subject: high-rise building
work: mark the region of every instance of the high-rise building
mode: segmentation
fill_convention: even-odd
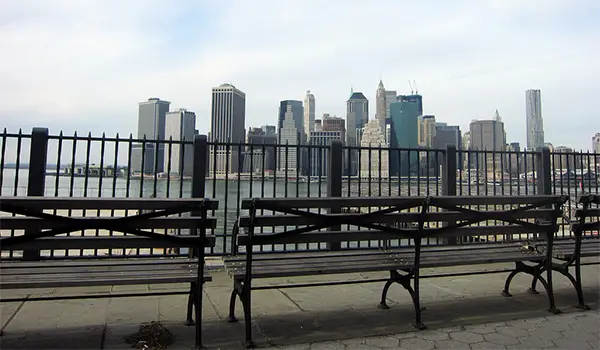
[[[390,174],[393,176],[397,175],[404,176],[414,174],[418,169],[419,164],[417,151],[398,150],[398,148],[408,149],[406,148],[415,149],[418,147],[418,116],[420,115],[419,104],[415,102],[405,101],[399,101],[391,104],[390,109],[390,140],[389,144],[391,149],[389,154],[390,160],[389,159]]]
[[[416,94],[418,93],[412,93],[414,94],[406,95],[401,95],[397,96],[397,101],[403,101],[416,103],[418,105],[418,109],[419,115],[423,115],[423,108],[422,95]]]
[[[345,121],[342,117],[332,116],[330,114],[324,113],[321,122],[322,126],[322,131],[333,132],[340,132],[342,137],[342,142],[345,142],[346,138],[346,132]]]
[[[218,143],[243,143],[245,139],[245,93],[230,84],[226,83],[212,89],[212,104],[210,141]],[[218,174],[237,173],[241,171],[240,166],[240,157],[242,156],[236,147],[229,148],[224,145],[216,145],[211,149],[210,164],[210,170]]]
[[[488,151],[492,153],[478,153],[478,157],[471,158],[471,166],[490,172],[501,172],[503,163],[501,154],[496,152],[504,151],[506,144],[506,135],[503,122],[501,120],[498,112],[496,109],[496,117],[492,120],[475,120],[470,123],[470,150]]]
[[[132,172],[139,173],[158,173],[164,171],[164,157],[165,123],[166,115],[170,107],[170,102],[162,100],[158,98],[150,98],[146,101],[138,103],[138,139],[145,139],[149,142],[132,145],[132,158],[131,162]],[[164,141],[158,144],[151,141]]]
[[[434,149],[445,149],[449,146],[453,146],[459,151],[463,149],[463,144],[460,127],[455,125],[447,125],[447,123],[436,123],[436,134],[434,138]],[[461,171],[463,168],[463,161],[464,157],[462,152],[457,152],[457,168]]]
[[[328,176],[328,159],[329,153],[327,149],[322,147],[311,147],[309,150],[309,157],[308,157],[310,164],[308,173],[311,176]],[[312,131],[309,137],[309,144],[312,146],[329,146],[333,140],[343,140],[343,132],[338,130],[324,131],[322,125],[321,126],[319,131],[320,120],[315,120],[315,126],[314,131]]]
[[[387,118],[386,107],[386,91],[382,80],[380,80],[376,94],[376,118],[379,123],[381,129],[385,131],[385,122]]]
[[[276,135],[277,131],[276,126],[272,125],[262,125],[261,128],[264,134],[267,135]]]
[[[530,150],[536,150],[539,148],[544,146],[544,139],[543,122],[541,106],[541,90],[531,89],[526,90],[526,117],[527,139],[527,148]]]
[[[165,137],[167,140],[192,142],[195,136],[196,116],[194,112],[183,109],[166,113],[165,132]],[[164,164],[164,171],[174,175],[185,176],[192,176],[194,155],[193,154],[193,144],[172,143],[169,150],[164,151],[167,155],[170,151],[170,157],[165,157]]]
[[[389,151],[387,150],[389,147],[385,140],[384,134],[377,119],[373,119],[367,123],[363,130],[360,147],[367,147],[372,149],[367,149],[361,148],[360,165],[360,174],[361,178],[389,178]]]
[[[389,121],[391,115],[390,113],[390,109],[391,103],[397,102],[398,98],[397,93],[397,91],[393,90],[387,90],[385,91],[386,115],[386,119]]]
[[[304,117],[303,115],[304,130],[307,135],[310,135],[310,132],[314,131],[315,119],[315,98],[313,94],[308,90],[305,97],[304,104]]]
[[[600,154],[600,133],[596,133],[592,138],[592,148],[593,152],[598,154],[599,156]]]
[[[294,119],[293,105],[287,105],[287,110],[284,114],[284,118],[282,126],[279,130],[279,141],[281,145],[287,145],[278,147],[277,164],[277,169],[282,172],[288,171],[295,174],[298,168],[298,162],[297,145],[299,144],[298,133],[296,126],[298,125]]]
[[[274,131],[275,126],[265,125],[261,127],[255,127],[249,128],[247,135],[246,142],[248,145],[245,151],[243,163],[243,172],[248,173],[253,172],[258,173],[275,170],[275,163],[276,151],[277,137]]]
[[[419,116],[418,121],[418,146],[426,148],[434,148],[434,141],[436,134],[436,121],[434,115],[426,115],[424,116]]]
[[[369,111],[368,106],[368,99],[360,92],[353,92],[347,102],[346,133],[346,144],[351,147],[355,147],[359,145],[359,141],[360,130],[367,124]],[[350,161],[348,172],[349,175],[357,175],[359,166],[358,161],[358,154],[355,152],[351,152]]]
[[[305,133],[304,124],[304,109],[302,101],[294,100],[285,100],[280,102],[279,114],[278,125],[278,129],[282,129],[287,112],[291,111],[293,120],[295,124],[295,127],[298,133],[299,141],[303,143]]]

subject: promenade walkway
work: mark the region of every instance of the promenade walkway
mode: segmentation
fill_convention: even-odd
[[[430,329],[416,333],[410,326],[414,316],[409,296],[400,286],[393,286],[389,294],[391,310],[381,310],[376,307],[382,287],[381,283],[257,291],[253,296],[255,321],[255,337],[260,347],[279,349],[481,349],[600,349],[600,315],[599,311],[600,266],[587,266],[583,268],[584,292],[592,311],[583,312],[571,306],[575,301],[574,291],[565,278],[555,277],[556,302],[564,314],[552,315],[545,311],[547,300],[544,294],[531,295],[526,292],[530,279],[525,276],[517,276],[513,282],[512,299],[499,296],[506,274],[427,279],[422,280],[422,300],[426,310],[423,317]],[[123,338],[135,332],[142,322],[160,321],[174,333],[175,341],[168,349],[189,349],[193,343],[193,328],[183,326],[187,296],[100,299],[13,303],[0,305],[0,321],[5,334],[0,339],[1,349],[129,349]],[[243,323],[226,323],[231,283],[225,273],[217,271],[205,290],[204,343],[210,349],[242,349]],[[167,286],[85,288],[77,292],[94,294],[100,291],[156,290]],[[2,293],[60,294],[76,292],[72,290],[6,291]],[[366,278],[364,274],[339,276],[345,278]],[[316,276],[302,280],[318,280],[323,277]]]

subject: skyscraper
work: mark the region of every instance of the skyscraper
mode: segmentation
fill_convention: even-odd
[[[157,148],[156,141],[165,141],[165,119],[170,107],[170,102],[162,100],[158,98],[150,98],[147,101],[138,103],[138,139],[145,139],[149,141],[143,144],[136,144],[132,146],[132,171],[136,173],[147,173],[164,172],[164,143],[159,143]]]
[[[346,133],[346,145],[355,147],[359,145],[359,141],[358,136],[361,129],[368,123],[368,99],[360,92],[353,92],[347,102]],[[359,166],[358,161],[358,153],[352,152],[350,157],[349,172],[350,175],[357,175]]]
[[[386,92],[382,80],[380,80],[376,94],[376,118],[382,131],[386,130],[385,129],[385,121],[387,118]]]
[[[226,83],[212,89],[212,104],[210,141],[220,143],[243,143],[245,139],[245,93],[230,84]],[[236,173],[240,171],[239,166],[241,154],[235,146],[229,149],[224,145],[218,145],[211,148],[210,163],[210,170],[220,174],[231,173]]]
[[[504,127],[504,123],[500,119],[498,111],[496,109],[496,117],[492,120],[475,120],[470,123],[470,149],[475,150],[495,152],[504,150],[506,146],[506,135]],[[494,153],[488,154],[479,152],[478,156],[471,159],[471,166],[477,167],[482,170],[502,172],[502,154],[498,153]]]
[[[401,95],[397,96],[397,101],[403,101],[416,103],[418,106],[418,111],[419,115],[423,115],[423,110],[422,95],[420,95],[416,93],[409,95]]]
[[[284,115],[284,119],[279,132],[279,140],[281,145],[287,145],[287,147],[280,146],[278,152],[277,160],[278,164],[277,169],[282,172],[286,171],[295,173],[298,168],[298,157],[296,144],[298,146],[298,132],[296,127],[297,123],[294,119],[293,106],[291,105],[287,105],[287,110]]]
[[[178,111],[174,111],[166,113],[165,132],[165,137],[167,140],[171,139],[174,141],[193,141],[195,136],[196,117],[195,113],[184,109],[179,109]],[[173,174],[181,176],[191,176],[193,167],[193,144],[172,143],[170,147],[170,157],[165,157],[164,164],[164,171]],[[168,148],[164,154],[169,154]]]
[[[544,140],[543,121],[541,107],[541,90],[530,89],[526,91],[526,117],[527,139],[527,148],[530,150],[535,150],[544,146]]]
[[[436,134],[436,121],[434,115],[427,115],[425,116],[419,116],[418,121],[418,146],[426,148],[434,148],[434,141]]]
[[[310,135],[310,132],[314,131],[315,119],[315,98],[313,94],[308,89],[304,102],[304,115],[303,120],[304,126],[304,130],[307,135]]]
[[[592,138],[592,149],[594,153],[600,154],[600,133],[596,133]]]
[[[407,176],[416,171],[419,165],[417,152],[413,151],[398,151],[397,148],[405,148],[416,149],[418,146],[418,127],[419,103],[408,101],[399,101],[391,104],[390,109],[390,148],[395,149],[390,151],[389,156],[390,171],[391,175]]]
[[[374,148],[376,149],[361,149],[360,170],[360,176],[363,178],[387,178],[389,175],[389,165],[388,144],[386,143],[384,134],[377,119],[373,119],[368,122],[364,128],[363,134],[361,140],[361,147]]]
[[[303,106],[302,101],[294,100],[285,100],[280,102],[279,114],[278,123],[278,130],[283,127],[283,123],[285,119],[285,115],[288,111],[289,108],[291,108],[292,118],[295,124],[295,127],[298,133],[299,141],[301,144],[304,140],[305,131],[304,126],[304,110]]]

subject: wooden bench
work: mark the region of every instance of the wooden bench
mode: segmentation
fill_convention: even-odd
[[[556,239],[554,243],[553,257],[557,262],[552,263],[552,269],[557,272],[568,278],[575,288],[577,296],[577,303],[576,307],[585,310],[589,309],[584,300],[581,281],[581,272],[582,258],[600,258],[600,195],[596,194],[584,194],[579,196],[577,203],[582,206],[574,209],[570,217],[570,225],[573,236],[569,238]],[[537,280],[535,277],[530,288],[530,292],[534,294],[538,294],[536,288]],[[545,249],[543,242],[538,249],[543,252]],[[575,277],[569,272],[572,266],[575,272]],[[590,262],[592,264],[599,264],[598,260]]]
[[[562,205],[568,198],[559,196],[509,196],[467,197],[454,196],[448,197],[305,198],[243,199],[240,207],[249,213],[239,216],[234,231],[234,246],[244,247],[245,252],[224,258],[225,266],[234,283],[230,301],[229,321],[235,322],[235,304],[238,296],[243,305],[247,347],[254,346],[251,327],[251,290],[385,281],[379,307],[387,308],[387,292],[391,285],[397,283],[403,286],[411,296],[416,314],[415,328],[423,329],[419,292],[419,268],[483,264],[515,261],[515,268],[511,269],[503,290],[503,295],[510,296],[509,285],[515,274],[522,272],[538,277],[548,292],[551,311],[556,312],[550,272],[545,280],[541,275],[547,256],[533,249],[524,248],[522,243],[472,244],[461,246],[423,246],[423,241],[429,237],[445,239],[456,237],[469,237],[489,235],[548,234],[552,237],[557,230],[557,218],[562,215]],[[262,254],[254,253],[253,248],[271,244],[324,243],[334,245],[346,242],[367,241],[387,242],[398,239],[413,240],[414,246],[366,250],[348,249],[329,251],[274,252]],[[252,279],[307,276],[383,271],[391,273],[388,279],[341,281],[334,279],[320,283],[279,284],[266,286],[252,287]],[[497,220],[508,224],[502,225],[491,220]],[[533,261],[533,265],[527,265],[526,261]],[[511,207],[499,210],[498,206]],[[443,210],[436,213],[435,207]]]
[[[0,262],[0,290],[39,288],[85,287],[98,286],[190,283],[189,290],[169,290],[160,292],[91,294],[32,297],[2,298],[1,302],[116,297],[180,294],[189,294],[186,325],[196,324],[196,347],[201,346],[202,289],[204,282],[212,280],[204,266],[205,247],[214,247],[214,237],[206,237],[206,230],[216,227],[216,219],[208,217],[208,211],[217,209],[218,201],[206,199],[74,198],[27,197],[0,197],[0,211],[19,216],[4,216],[0,218],[2,260]],[[169,248],[190,248],[189,257],[176,257],[154,254],[138,255],[134,258],[126,256],[126,249],[161,249]],[[86,249],[96,253],[100,250],[108,250],[108,256],[84,255]],[[169,229],[189,230],[187,235],[172,235],[167,233]],[[116,211],[123,211],[123,216],[100,216],[101,211],[107,211],[114,215]],[[79,250],[76,258],[60,251]],[[66,211],[67,216],[58,215],[57,211]],[[14,235],[14,230],[25,232],[20,235]],[[39,254],[48,250],[53,254]],[[164,233],[153,232],[164,229]],[[126,216],[129,211],[134,215]]]

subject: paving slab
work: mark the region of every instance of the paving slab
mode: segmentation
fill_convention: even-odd
[[[253,296],[253,336],[258,345],[264,348],[309,349],[315,348],[372,349],[449,349],[570,348],[600,348],[600,316],[599,312],[600,274],[597,266],[585,266],[583,270],[584,294],[592,310],[584,312],[572,307],[576,300],[574,291],[568,280],[554,274],[557,305],[565,312],[559,316],[547,313],[548,302],[543,289],[538,296],[525,292],[531,281],[527,276],[517,276],[514,280],[510,298],[500,296],[506,274],[422,279],[423,320],[430,329],[417,332],[411,325],[414,321],[414,310],[408,293],[399,285],[392,286],[389,295],[391,309],[385,310],[377,308],[383,283],[345,285],[254,291]],[[5,334],[0,340],[2,349],[60,348],[127,349],[124,337],[137,331],[141,323],[160,321],[175,335],[175,342],[168,349],[189,349],[194,343],[194,327],[184,326],[187,304],[187,295],[50,301],[1,304],[0,309]],[[228,324],[227,319],[232,282],[225,272],[216,269],[213,273],[213,282],[207,283],[203,303],[203,326],[204,344],[210,349],[243,349],[244,325],[241,304],[237,300],[237,312],[240,322]],[[151,285],[147,286],[120,287],[14,291],[26,295],[59,295],[77,292],[87,294],[169,290],[166,286]],[[260,280],[254,285],[295,282],[307,283],[328,280],[323,275],[306,278]],[[351,274],[339,277],[346,279],[384,278],[386,274]],[[459,269],[433,269],[425,273],[452,272]],[[178,284],[172,290],[187,290],[186,284]]]

